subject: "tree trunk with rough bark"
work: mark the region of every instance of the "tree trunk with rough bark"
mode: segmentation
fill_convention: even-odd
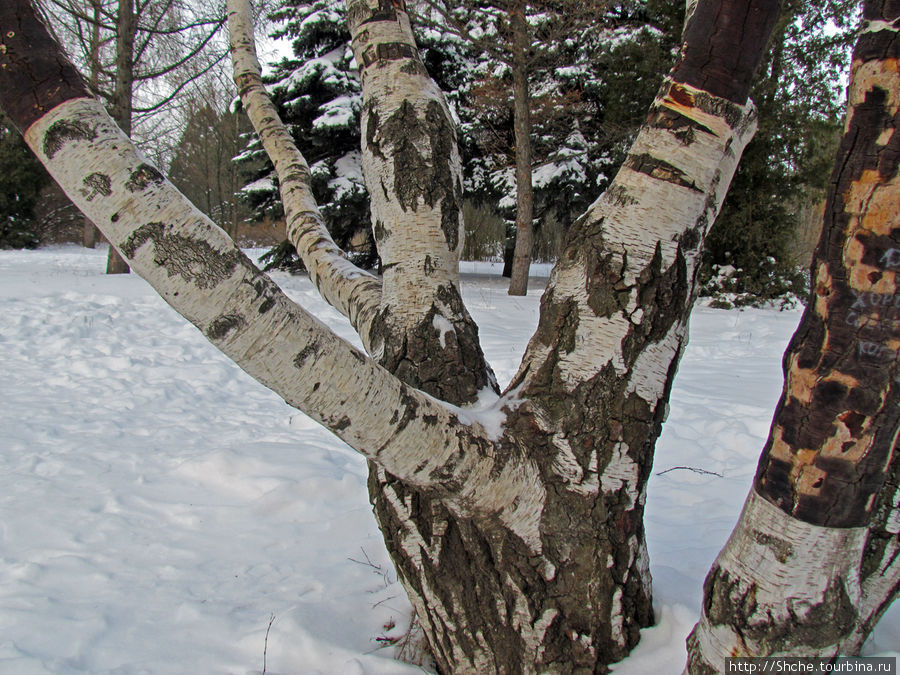
[[[89,66],[88,83],[90,90],[96,94],[98,88],[101,65],[100,60],[101,36],[100,31],[101,9],[99,0],[92,0],[91,4],[93,24],[90,31],[88,68]],[[100,238],[99,232],[91,220],[85,216],[83,220],[83,237],[82,242],[84,247],[92,249],[96,247]]]
[[[900,271],[900,82],[898,75],[900,4],[892,0],[866,0],[863,29],[854,51],[845,131],[832,176],[822,237],[814,259],[811,301],[785,355],[785,385],[746,505],[736,528],[705,580],[702,618],[689,639],[689,673],[722,672],[728,656],[830,656],[855,653],[900,588],[900,526],[896,448],[900,418],[900,308],[898,278]]]
[[[651,107],[647,121],[610,189],[574,224],[542,301],[540,322],[513,383],[499,396],[458,290],[462,185],[452,117],[417,54],[403,0],[350,0],[347,14],[363,82],[362,147],[376,235],[385,268],[382,282],[352,266],[327,235],[311,193],[309,168],[277,118],[260,84],[246,0],[229,0],[235,79],[245,106],[278,170],[289,230],[317,289],[357,327],[369,356],[349,346],[290,300],[240,252],[228,236],[186,201],[134,148],[55,49],[24,0],[0,5],[0,101],[51,174],[136,270],[172,305],[249,374],[341,437],[371,462],[370,491],[383,534],[441,672],[601,672],[628,653],[653,618],[648,560],[642,520],[647,480],[677,364],[685,343],[699,252],[755,123],[748,87],[779,9],[777,0],[701,0],[686,30],[682,56]]]
[[[119,0],[116,27],[116,49],[114,90],[111,105],[111,115],[121,129],[130,136],[132,128],[132,106],[134,75],[133,55],[137,24],[134,9],[134,0]],[[110,246],[107,263],[107,274],[120,274],[129,273],[130,269],[127,263],[114,247]]]
[[[513,54],[512,64],[515,153],[516,203],[515,245],[510,273],[509,295],[522,296],[527,295],[527,290],[533,245],[533,210],[534,204],[532,178],[531,109],[527,55],[530,39],[525,13],[527,3],[519,2],[512,7],[510,20]]]

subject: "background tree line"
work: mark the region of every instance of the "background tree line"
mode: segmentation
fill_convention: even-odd
[[[441,0],[415,2],[418,37],[427,67],[449,98],[458,117],[467,186],[465,259],[503,258],[511,275],[523,186],[514,169],[524,143],[516,141],[515,49],[511,16],[521,9],[528,37],[519,49],[528,77],[530,196],[530,223],[537,224],[529,253],[538,260],[553,260],[568,225],[607,187],[640,125],[679,41],[684,7],[656,0],[593,3],[585,16],[582,2],[446,3]],[[824,0],[808,3],[786,2],[752,93],[760,113],[760,130],[750,145],[710,237],[700,273],[701,290],[725,307],[805,294],[808,259],[817,234],[815,224],[839,130],[854,9],[849,0]],[[81,62],[112,110],[136,116],[135,136],[147,152],[168,169],[171,180],[232,235],[241,221],[277,220],[282,216],[273,169],[241,116],[230,109],[226,87],[216,67],[224,51],[213,30],[218,25],[213,7],[187,10],[171,0],[156,0],[134,4],[132,82],[138,83],[130,103],[119,102],[115,83],[125,59],[117,41],[127,3],[86,0],[47,0],[46,8],[58,35]],[[273,64],[268,82],[280,112],[310,159],[314,188],[328,227],[337,242],[367,268],[377,266],[359,154],[360,87],[345,25],[343,3],[287,1],[270,12],[275,40],[290,41],[292,55]],[[41,169],[4,124],[0,160],[16,167],[0,176],[4,193],[2,247],[33,245],[53,238],[53,228],[77,218],[58,195],[53,209],[33,210],[45,180]],[[298,257],[285,241],[266,258],[274,266],[299,266]],[[155,114],[175,98],[181,113]]]

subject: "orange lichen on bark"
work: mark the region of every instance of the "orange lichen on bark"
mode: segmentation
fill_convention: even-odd
[[[867,209],[860,223],[863,228],[876,234],[885,235],[890,235],[892,231],[900,225],[900,214],[897,210],[897,205],[900,201],[900,185],[895,181],[885,184],[885,179],[877,172],[868,172],[864,173],[875,173],[881,182],[872,192],[867,203]]]
[[[807,406],[811,401],[812,397],[812,393],[821,375],[814,369],[799,368],[796,364],[796,356],[792,354],[788,375],[788,383],[787,390],[788,396]]]
[[[834,289],[833,279],[828,266],[823,260],[817,266],[815,273],[815,278],[816,282],[815,289],[814,308],[817,315],[823,318],[827,317],[828,311],[828,301]]]
[[[795,493],[799,495],[817,496],[827,476],[826,472],[812,464],[804,464],[802,465],[796,465],[792,470],[792,476],[795,487]]]
[[[794,462],[794,453],[793,449],[788,443],[783,440],[783,427],[779,426],[775,426],[772,431],[772,445],[769,453],[771,457],[790,463]]]

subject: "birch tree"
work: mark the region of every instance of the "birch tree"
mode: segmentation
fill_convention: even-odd
[[[784,388],[749,496],[737,526],[713,566],[704,585],[703,616],[689,638],[689,672],[722,672],[728,656],[832,656],[858,653],[864,639],[900,589],[900,496],[896,450],[900,425],[898,287],[900,268],[900,139],[900,79],[896,68],[900,54],[900,4],[887,0],[867,0],[863,5],[863,26],[854,51],[845,128],[831,180],[822,234],[813,264],[812,299],[784,358]]]
[[[311,194],[309,168],[275,113],[260,80],[246,0],[230,0],[228,8],[235,79],[242,101],[278,173],[289,235],[319,291],[359,332],[367,354],[347,345],[286,296],[238,250],[232,240],[179,194],[118,129],[35,19],[29,0],[12,0],[0,8],[0,102],[50,172],[128,261],[168,302],[245,371],[357,449],[370,463],[370,493],[377,519],[440,672],[602,672],[636,645],[640,629],[653,623],[649,568],[642,518],[654,444],[666,415],[668,395],[685,342],[700,248],[755,125],[753,104],[746,99],[753,74],[779,10],[778,0],[699,0],[684,33],[682,53],[652,106],[646,123],[612,185],[571,228],[542,302],[539,324],[512,384],[499,392],[459,293],[462,184],[452,116],[418,56],[403,0],[349,0],[346,12],[363,88],[361,153],[384,273],[379,279],[353,266],[330,239]]]

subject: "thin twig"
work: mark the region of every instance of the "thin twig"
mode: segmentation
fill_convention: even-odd
[[[267,665],[267,644],[270,630],[275,618],[274,612],[270,617],[265,634],[264,645],[263,662],[263,666],[262,675],[266,675]]]
[[[697,468],[693,467],[685,466],[676,466],[657,473],[656,475],[660,476],[675,470],[687,470],[703,475],[711,475],[716,476],[721,478],[724,476],[719,473]]]

